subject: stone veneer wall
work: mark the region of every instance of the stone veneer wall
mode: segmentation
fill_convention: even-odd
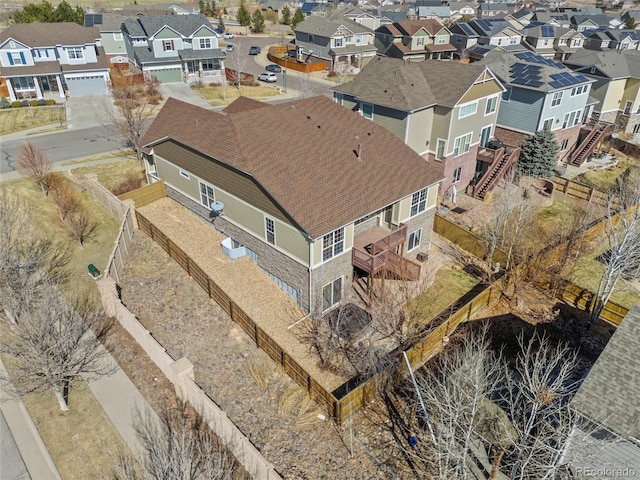
[[[322,310],[322,287],[342,276],[343,278],[343,299],[349,297],[353,291],[352,283],[353,277],[352,251],[350,250],[314,268],[311,273],[311,312],[318,315]]]
[[[422,232],[420,246],[410,252],[406,252],[407,245],[405,245],[404,256],[412,260],[416,260],[416,255],[419,253],[428,253],[430,249],[433,231],[433,226],[436,210],[435,206],[421,214],[408,220],[403,222],[408,226],[407,234],[407,238],[412,232],[422,228]]]
[[[212,226],[221,233],[234,239],[256,253],[258,257],[258,265],[268,272],[276,276],[297,290],[297,298],[299,306],[307,312],[311,305],[309,285],[310,285],[308,268],[293,259],[226,220],[222,215],[216,219]],[[200,204],[185,196],[167,185],[166,187],[167,195],[198,215],[208,220],[209,210]],[[220,245],[212,248],[221,248]]]

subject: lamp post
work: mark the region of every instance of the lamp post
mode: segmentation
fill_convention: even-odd
[[[283,72],[283,89],[284,93],[287,93],[286,79],[287,79],[286,75],[287,71],[286,69],[287,65],[288,49],[288,46],[285,45],[284,67]]]

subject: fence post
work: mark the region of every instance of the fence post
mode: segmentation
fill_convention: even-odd
[[[109,316],[116,316],[116,310],[113,299],[118,298],[116,282],[112,278],[107,276],[105,271],[105,276],[101,279],[97,280],[96,284],[100,294],[105,313]]]
[[[175,375],[175,387],[177,395],[183,400],[187,402],[188,398],[185,379],[188,377],[195,381],[194,374],[194,366],[185,356],[171,363],[171,368]]]

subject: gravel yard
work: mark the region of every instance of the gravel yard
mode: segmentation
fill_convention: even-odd
[[[368,479],[386,478],[358,447],[352,459],[339,430],[331,421],[318,419],[318,414],[324,413],[293,380],[288,377],[230,318],[163,250],[142,232],[137,232],[133,239],[124,277],[120,284],[123,303],[143,322],[174,359],[187,356],[194,365],[196,381],[252,441],[286,479]],[[141,209],[141,213],[162,230],[206,271],[249,316],[258,322],[258,317],[269,320],[259,324],[266,332],[297,356],[296,360],[314,375],[323,375],[323,382],[328,389],[341,384],[343,379],[318,370],[306,347],[300,345],[286,327],[304,315],[283,291],[269,280],[259,267],[246,258],[233,261],[224,257],[219,246],[222,235],[168,198]]]

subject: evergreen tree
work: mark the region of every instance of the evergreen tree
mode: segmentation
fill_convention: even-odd
[[[218,28],[223,30],[225,29],[225,25],[222,16],[220,16],[218,20]]]
[[[24,23],[41,22],[46,23],[73,22],[83,26],[84,20],[84,10],[78,6],[74,8],[65,0],[63,0],[55,9],[49,1],[44,0],[36,4],[26,4],[23,9],[14,13],[13,16],[14,23]]]
[[[291,23],[292,17],[290,8],[286,5],[285,5],[282,10],[282,23],[285,25],[290,25]]]
[[[628,29],[635,30],[637,25],[636,21],[634,17],[629,17],[629,18],[626,23],[626,28]]]
[[[520,156],[517,165],[518,174],[522,175],[531,176],[539,178],[549,178],[553,176],[556,165],[556,158],[559,148],[553,136],[548,128],[544,128],[533,136],[526,137],[522,143]]]
[[[252,21],[253,25],[252,29],[254,33],[260,33],[264,32],[265,26],[265,18],[261,10],[259,8],[254,11],[252,17]]]
[[[206,11],[205,4],[204,0],[199,0],[199,12],[202,14],[206,14]]]
[[[240,26],[249,26],[251,23],[251,16],[244,2],[243,1],[240,5],[236,14],[236,18]]]
[[[296,29],[295,28],[300,22],[304,21],[305,17],[301,9],[302,8],[297,8],[291,21],[291,25],[292,29]]]

